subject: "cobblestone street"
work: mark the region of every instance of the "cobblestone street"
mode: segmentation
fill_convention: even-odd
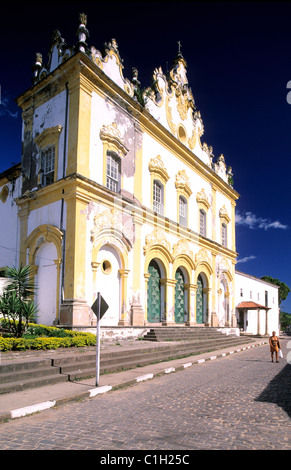
[[[290,450],[291,422],[290,392],[291,388],[291,365],[286,362],[287,348],[287,340],[282,340],[284,357],[279,364],[270,362],[269,346],[264,346],[240,352],[224,358],[211,361],[176,373],[168,374],[128,388],[117,390],[91,399],[69,404],[34,415],[9,422],[0,425],[0,449],[5,450],[62,450],[184,450]]]

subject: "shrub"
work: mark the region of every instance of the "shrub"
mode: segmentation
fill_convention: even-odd
[[[15,351],[20,350],[43,350],[63,348],[76,347],[92,346],[96,345],[96,335],[89,333],[79,332],[41,325],[33,324],[28,324],[27,333],[22,338],[0,337],[0,351],[6,351],[11,350]]]

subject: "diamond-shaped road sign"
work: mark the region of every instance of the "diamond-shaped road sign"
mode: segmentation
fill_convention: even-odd
[[[98,317],[99,303],[99,297],[100,299],[100,319],[102,318],[108,309],[109,307],[108,305],[102,296],[101,295],[97,297],[91,308],[95,315]]]

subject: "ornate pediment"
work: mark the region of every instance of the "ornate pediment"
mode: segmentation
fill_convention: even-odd
[[[219,214],[219,216],[220,218],[225,220],[228,224],[230,222],[230,218],[226,209],[225,205],[220,209]]]
[[[115,145],[115,146],[118,150],[120,152],[124,155],[128,154],[128,150],[121,136],[121,133],[118,128],[116,122],[112,122],[114,123],[107,125],[103,125],[100,131],[100,136],[101,140],[109,142]]]
[[[196,198],[197,203],[198,203],[205,205],[209,210],[210,204],[210,203],[206,194],[204,188],[199,192],[197,193]]]
[[[175,186],[177,190],[179,190],[187,196],[189,197],[192,193],[191,187],[190,185],[189,178],[187,175],[185,170],[182,170],[178,172],[176,176]]]
[[[157,156],[151,159],[149,163],[149,171],[160,177],[164,182],[167,182],[169,178],[170,178],[163,162],[160,155],[157,155]]]

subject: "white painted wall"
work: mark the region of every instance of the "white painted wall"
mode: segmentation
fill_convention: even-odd
[[[57,251],[55,245],[52,243],[46,243],[41,245],[37,253],[36,260],[36,264],[38,267],[38,271],[36,277],[36,284],[37,288],[36,301],[39,311],[37,321],[37,323],[51,326],[56,318],[56,302],[57,294],[56,290],[57,282],[57,267],[54,261],[57,257]]]
[[[2,225],[0,232],[0,267],[11,266],[18,266],[19,254],[19,227],[20,227],[18,215],[18,208],[14,199],[20,195],[22,178],[20,177],[16,180],[13,194],[12,192],[12,183],[8,183],[0,187],[0,192],[5,185],[9,188],[9,194],[4,204],[0,199],[0,210]]]

